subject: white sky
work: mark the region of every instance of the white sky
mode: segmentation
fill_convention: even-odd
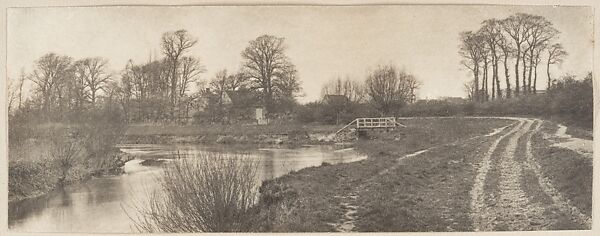
[[[22,67],[29,73],[33,68],[33,62],[45,53],[53,52],[70,56],[75,59],[94,56],[100,56],[109,59],[110,70],[118,74],[130,59],[137,63],[145,62],[151,53],[160,54],[159,42],[162,32],[185,29],[198,40],[198,44],[187,54],[199,57],[208,70],[200,77],[208,81],[219,69],[237,70],[242,62],[240,54],[249,41],[265,33],[286,38],[288,56],[297,67],[305,96],[300,101],[318,100],[322,84],[337,76],[349,76],[358,79],[364,79],[368,71],[383,63],[392,63],[414,74],[423,84],[419,94],[420,98],[432,98],[445,96],[465,96],[462,83],[472,78],[466,69],[461,67],[458,52],[460,31],[478,29],[481,21],[490,18],[503,18],[517,12],[524,12],[543,16],[550,20],[561,33],[559,40],[570,54],[561,67],[552,69],[555,78],[564,73],[570,73],[581,76],[592,70],[593,42],[592,9],[588,7],[502,6],[492,6],[440,5],[436,6],[409,5],[405,6],[267,6],[141,7],[67,7],[45,8],[13,8],[8,10],[7,50],[8,77],[17,78]],[[538,71],[538,85],[543,88],[546,83],[545,66],[539,66]]]

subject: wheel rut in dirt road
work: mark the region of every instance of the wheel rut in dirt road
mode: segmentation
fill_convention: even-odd
[[[494,136],[502,132],[512,126],[516,133],[517,127],[519,122],[514,122],[516,123],[494,129],[490,133],[476,136],[448,143],[442,144],[424,149],[419,150],[412,153],[406,154],[396,159],[396,164],[393,165],[380,171],[375,175],[369,178],[355,188],[345,196],[333,196],[336,198],[340,199],[340,206],[344,212],[338,221],[331,223],[327,223],[331,226],[338,232],[351,232],[357,230],[355,224],[357,220],[357,215],[359,207],[357,200],[362,190],[371,182],[376,178],[380,176],[389,174],[402,165],[402,161],[407,159],[412,158],[442,147],[452,146],[456,146],[482,138],[487,137]]]
[[[533,135],[538,132],[543,121],[535,119],[519,119],[519,124],[509,132],[498,138],[489,149],[478,166],[477,174],[471,194],[471,215],[474,231],[494,231],[501,230],[516,231],[547,230],[556,223],[556,215],[547,215],[547,209],[556,208],[561,212],[569,216],[572,221],[584,227],[590,229],[591,219],[583,214],[556,190],[549,179],[543,175],[540,165],[533,156],[531,140]],[[536,197],[530,196],[526,190],[530,188],[529,184],[538,185],[544,194],[552,199],[551,205],[545,205],[533,202]],[[535,176],[535,182],[527,184],[523,182],[525,171],[531,171]],[[488,192],[484,187],[488,181],[496,181],[497,193]],[[492,158],[497,160],[497,165],[491,165]],[[488,175],[493,169],[498,175]],[[497,145],[506,139],[506,145]],[[492,176],[499,179],[488,179]]]
[[[483,158],[479,165],[474,185],[471,191],[471,209],[472,211],[471,216],[473,223],[474,231],[489,231],[493,229],[492,224],[494,216],[489,210],[484,201],[484,186],[491,167],[492,169],[491,162],[492,156],[496,150],[500,142],[506,138],[516,133],[523,128],[525,121],[520,119],[517,124],[508,132],[497,138],[492,144],[488,151],[485,153]]]
[[[489,207],[487,212],[490,214],[492,222],[486,227],[493,227],[489,230],[497,229],[508,230],[539,230],[540,222],[545,222],[543,214],[544,208],[537,205],[529,204],[529,199],[522,187],[521,182],[523,171],[523,165],[516,160],[516,152],[519,139],[525,136],[532,126],[533,120],[527,120],[525,126],[510,138],[504,151],[500,157],[500,164],[498,167],[500,171],[499,190],[499,195],[493,207]]]
[[[550,179],[543,175],[540,164],[535,160],[532,150],[532,136],[539,131],[543,123],[542,119],[537,121],[535,128],[527,135],[526,150],[526,159],[525,168],[532,171],[537,177],[538,183],[545,194],[551,198],[557,208],[564,213],[569,216],[572,221],[578,223],[586,229],[591,229],[591,218],[584,214],[557,190],[553,185]]]

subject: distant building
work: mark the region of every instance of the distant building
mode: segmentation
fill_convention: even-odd
[[[257,122],[258,125],[264,125],[268,124],[268,120],[264,113],[266,113],[264,107],[256,107],[255,110],[255,118]]]

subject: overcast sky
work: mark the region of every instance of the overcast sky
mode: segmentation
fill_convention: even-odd
[[[108,59],[111,71],[118,74],[130,59],[137,63],[145,62],[151,54],[159,54],[161,33],[186,28],[199,42],[188,54],[200,58],[208,71],[200,77],[208,81],[219,69],[238,70],[241,63],[240,52],[247,46],[249,41],[263,34],[270,34],[285,38],[288,49],[287,54],[298,70],[305,96],[300,101],[318,100],[322,84],[337,76],[365,79],[367,73],[379,64],[391,63],[414,74],[423,84],[419,94],[419,98],[432,98],[448,96],[466,96],[462,84],[472,77],[461,65],[457,51],[459,46],[459,32],[466,30],[478,30],[481,21],[490,18],[503,18],[518,12],[542,15],[552,22],[561,33],[559,40],[570,54],[563,65],[551,72],[556,76],[567,72],[581,76],[592,70],[593,40],[592,9],[585,7],[526,7],[445,5],[437,6],[412,5],[406,6],[299,6],[277,7],[273,6],[223,7],[104,7],[16,8],[8,9],[8,77],[16,78],[23,67],[27,72],[32,71],[34,61],[45,53],[53,52],[77,58],[100,56]],[[538,83],[543,86],[546,82],[545,65],[539,68],[540,77]]]

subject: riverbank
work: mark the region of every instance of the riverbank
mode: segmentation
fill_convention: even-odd
[[[121,142],[123,144],[174,144],[178,143],[195,144],[291,144],[295,145],[332,143],[340,140],[338,136],[337,139],[333,134],[343,126],[337,125],[320,125],[310,124],[306,125],[294,123],[289,124],[249,125],[236,124],[232,125],[222,125],[218,124],[206,125],[188,125],[190,126],[170,125],[132,124],[128,128]]]
[[[122,168],[123,164],[132,158],[130,156],[117,150],[113,150],[105,155],[110,156],[104,164],[100,167],[94,167],[82,162],[74,163],[70,168],[67,174],[64,177],[57,167],[55,162],[43,159],[21,159],[9,162],[9,174],[11,178],[9,182],[8,202],[11,203],[42,196],[65,186],[84,182],[92,178],[117,175],[122,174]]]

